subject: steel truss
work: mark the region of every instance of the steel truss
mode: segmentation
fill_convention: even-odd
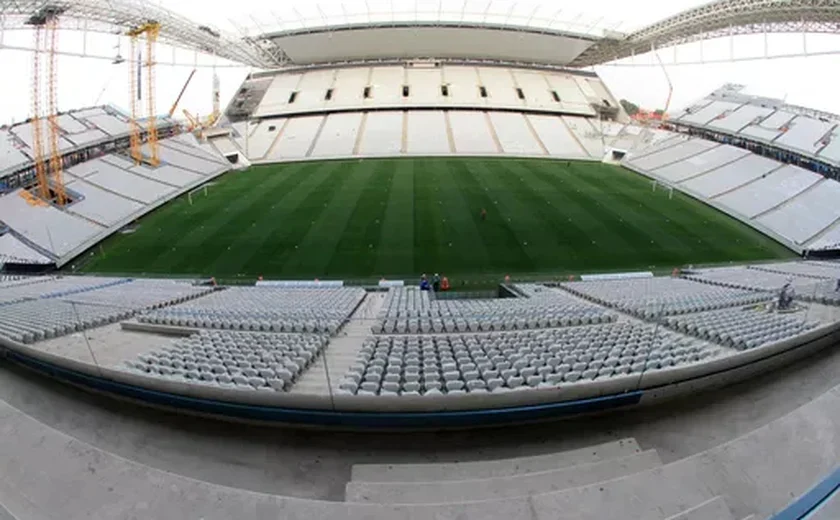
[[[0,19],[3,29],[9,30],[27,28],[27,21],[36,13],[51,9],[62,12],[62,29],[67,29],[114,34],[151,22],[159,23],[161,27],[159,42],[176,47],[194,50],[245,65],[260,68],[277,67],[277,59],[254,42],[224,33],[206,25],[202,25],[166,9],[142,0],[0,0]]]
[[[840,0],[720,0],[688,10],[639,30],[619,39],[605,39],[586,50],[569,65],[577,67],[591,66],[646,53],[652,50],[721,37],[753,34],[774,33],[840,33]]]

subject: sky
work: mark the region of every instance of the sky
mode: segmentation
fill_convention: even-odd
[[[237,0],[186,0],[170,1],[150,0],[200,23],[238,34],[309,25],[354,21],[367,17],[382,19],[421,17],[442,13],[443,17],[543,25],[579,32],[597,33],[605,28],[625,33],[704,2],[696,0],[588,0],[585,4],[563,0],[343,0],[322,0],[318,3],[304,0]],[[623,64],[600,66],[595,69],[616,97],[625,98],[647,108],[664,108],[670,96],[670,111],[687,106],[725,83],[745,84],[747,93],[787,99],[787,102],[840,114],[840,96],[836,96],[835,72],[840,54],[794,58],[742,60],[765,55],[765,38],[759,35],[712,41],[677,48],[677,62],[720,61],[699,65],[666,65],[674,60],[674,50],[661,50],[662,67],[649,55],[636,58],[634,67]],[[128,103],[128,66],[111,64],[108,60],[63,57],[59,59],[58,82],[60,111],[109,102],[126,110]],[[0,125],[22,120],[31,115],[31,53],[3,48],[0,53],[5,78],[0,105]],[[157,66],[156,89],[157,113],[167,113],[182,87],[192,66]],[[178,107],[203,116],[211,111],[213,68],[199,68]],[[247,75],[249,68],[233,67],[211,57],[199,56],[200,63],[218,65],[214,72],[220,77],[223,108]],[[84,44],[88,50],[103,55],[127,54],[126,43],[114,35],[90,34]],[[768,55],[803,53],[803,35],[769,35],[767,39]],[[840,35],[808,35],[808,52],[840,51]],[[80,52],[83,44],[80,33],[61,31],[58,45],[70,52]],[[158,55],[162,60],[192,63],[195,54],[159,46]],[[32,34],[23,31],[5,32],[2,41],[5,45],[31,46]]]

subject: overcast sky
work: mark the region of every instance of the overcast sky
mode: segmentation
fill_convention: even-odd
[[[439,12],[445,17],[485,18],[490,21],[530,22],[535,25],[551,23],[553,27],[584,32],[606,28],[626,32],[705,2],[693,0],[589,0],[585,3],[565,1],[451,0],[360,0],[285,1],[247,0],[183,0],[162,2],[152,0],[201,23],[208,24],[233,33],[244,27],[251,31],[318,24],[324,20],[332,23],[357,20],[366,13],[379,20],[394,10],[400,19],[409,16],[428,17]],[[836,93],[837,55],[695,65],[634,67],[604,66],[596,69],[616,97],[629,99],[648,108],[663,108],[668,97],[668,76],[673,87],[670,109],[682,108],[727,82],[745,84],[749,93],[788,99],[789,103],[840,113],[840,97]],[[126,65],[118,66],[102,60],[62,57],[59,64],[59,105],[62,110],[110,102],[124,109],[127,105],[128,75]],[[30,115],[31,54],[3,48],[0,53],[5,78],[0,105],[0,123],[18,121]],[[736,59],[764,55],[765,38],[761,35],[737,38],[731,47],[728,39],[702,43],[678,48],[678,59],[683,62],[729,59],[732,48]],[[157,112],[167,112],[192,68],[160,66],[157,77]],[[212,69],[199,69],[180,107],[206,115],[211,109]],[[768,39],[769,55],[803,53],[802,35],[771,35]],[[240,68],[217,68],[221,81],[223,106],[237,88],[249,70]],[[117,48],[118,38],[112,35],[90,35],[87,41],[87,49],[106,55],[126,54],[125,43]],[[840,51],[840,35],[809,35],[807,45],[810,52]],[[80,35],[61,32],[60,45],[66,50],[81,50]],[[31,34],[5,33],[3,41],[8,45],[31,45]],[[161,59],[172,60],[172,50],[161,47],[158,54]],[[178,52],[177,61],[190,62],[193,54]],[[673,52],[666,50],[661,55],[664,62],[673,60]],[[650,57],[641,57],[636,63],[654,63]],[[209,57],[202,62],[214,63]]]

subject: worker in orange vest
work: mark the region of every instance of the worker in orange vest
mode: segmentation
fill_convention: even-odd
[[[446,291],[450,290],[450,283],[447,276],[443,276],[440,287],[442,291]]]

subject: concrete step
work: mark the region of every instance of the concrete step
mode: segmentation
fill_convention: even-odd
[[[550,454],[497,460],[422,464],[369,464],[353,465],[351,481],[380,482],[427,482],[478,479],[512,476],[547,471],[560,468],[618,458],[642,452],[635,439],[627,438],[590,447]]]
[[[734,520],[731,512],[722,497],[716,495],[716,497],[668,518],[667,520]]]
[[[561,468],[550,471],[503,477],[454,481],[404,482],[349,482],[346,487],[346,501],[357,503],[398,504],[437,504],[512,498],[563,490],[616,479],[660,466],[661,462],[654,449],[619,458]]]

